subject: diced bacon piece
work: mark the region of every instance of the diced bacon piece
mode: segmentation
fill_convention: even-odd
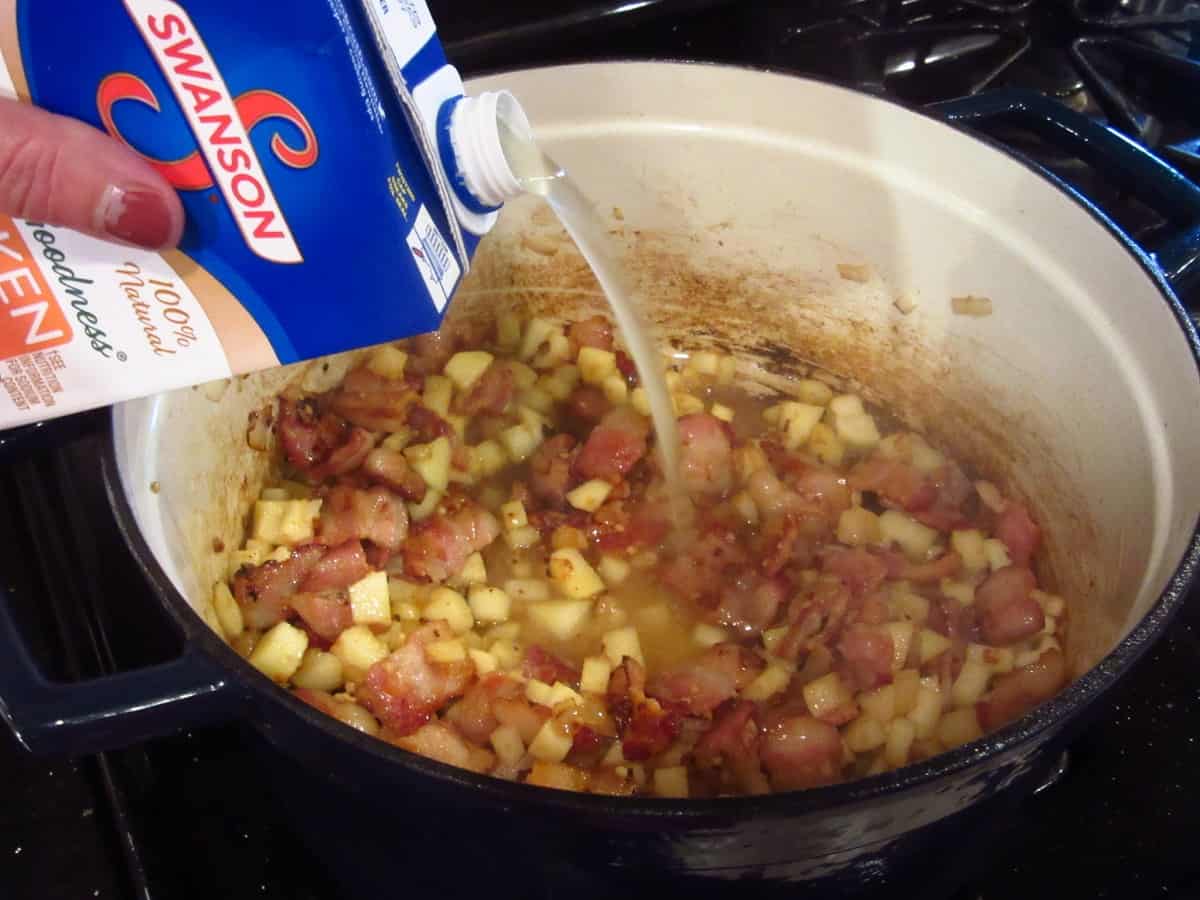
[[[381,732],[380,737],[401,748],[440,762],[479,773],[487,772],[495,763],[494,753],[470,743],[450,725],[441,721],[431,721],[411,733],[402,734],[390,729]]]
[[[883,630],[864,626],[854,626],[844,631],[837,647],[844,660],[846,669],[858,690],[867,691],[892,682],[893,642],[890,634]]]
[[[534,643],[528,647],[522,661],[522,674],[527,678],[535,679],[551,684],[558,680],[567,683],[577,683],[581,674],[578,670],[560,658]]]
[[[575,729],[570,753],[574,764],[589,768],[597,763],[602,753],[611,742],[611,738],[606,738],[589,726],[581,725]]]
[[[373,445],[372,435],[361,428],[353,428],[342,418],[331,413],[320,413],[314,400],[306,400],[295,403],[285,398],[281,400],[278,433],[286,457],[291,465],[315,482],[351,471],[360,464]]]
[[[933,483],[915,467],[898,460],[885,458],[877,454],[853,466],[847,479],[850,487],[855,490],[874,492],[889,505],[896,506],[910,512],[927,509],[937,497],[937,491]]]
[[[976,642],[980,639],[980,631],[977,619],[977,606],[963,606],[959,601],[952,598],[942,598],[931,603],[926,627],[948,637],[957,644]]]
[[[807,788],[834,783],[839,780],[843,753],[841,737],[836,727],[807,715],[800,715],[777,719],[769,724],[760,744],[760,756],[775,791],[783,791]]]
[[[717,613],[720,623],[744,633],[758,633],[774,622],[787,596],[788,582],[780,576],[765,578],[751,571],[740,575],[727,587],[721,591]]]
[[[408,360],[406,366],[407,371],[424,375],[440,373],[457,348],[457,342],[451,335],[445,335],[440,332],[431,332],[411,337],[407,343]]]
[[[535,497],[544,503],[556,507],[565,504],[565,496],[572,485],[572,462],[574,458],[575,438],[568,434],[562,433],[549,438],[539,446],[530,459],[530,473],[529,486]]]
[[[830,527],[826,519],[818,513],[806,512],[769,517],[762,526],[756,544],[756,552],[760,559],[760,569],[766,576],[775,576],[789,566],[809,568],[813,562],[815,545],[825,541],[829,535]],[[788,491],[790,497],[797,496]]]
[[[707,413],[696,413],[679,418],[680,451],[679,470],[686,490],[692,493],[721,495],[728,491],[732,483],[732,438],[728,424]]]
[[[328,549],[321,558],[308,572],[300,587],[302,592],[317,592],[347,587],[366,576],[370,570],[360,541],[355,539]]]
[[[634,659],[627,657],[611,672],[606,693],[606,704],[619,731],[623,730],[631,719],[635,707],[645,701],[646,674],[644,667]]]
[[[937,582],[944,578],[950,578],[957,574],[961,567],[961,559],[957,553],[951,551],[946,553],[934,560],[923,563],[912,563],[905,560],[897,575],[901,578],[915,583],[928,583]]]
[[[498,416],[503,415],[508,408],[514,395],[515,383],[511,367],[503,362],[494,361],[488,367],[470,387],[465,393],[456,398],[455,409],[460,415],[473,416],[483,414]]]
[[[383,378],[363,366],[349,372],[339,387],[325,395],[323,402],[327,403],[330,409],[348,421],[370,431],[396,432],[403,428],[410,408],[420,397],[408,380]]]
[[[584,479],[601,478],[615,483],[625,476],[647,452],[647,440],[650,428],[646,419],[631,408],[622,406],[614,409],[602,419],[587,438],[574,462],[574,469]]]
[[[403,548],[406,572],[415,577],[441,581],[459,572],[471,554],[488,546],[500,533],[500,527],[495,517],[486,509],[471,501],[462,500],[454,510],[433,517],[417,524]]]
[[[253,629],[266,629],[283,620],[289,608],[289,600],[299,589],[309,572],[324,555],[324,548],[316,544],[308,544],[294,549],[288,559],[281,561],[271,560],[255,567],[244,567],[233,576],[233,593],[242,609],[246,624]]]
[[[435,412],[417,402],[409,409],[405,422],[407,426],[413,429],[415,441],[423,443],[428,443],[442,436],[450,437],[456,435],[452,425]]]
[[[822,578],[811,592],[794,599],[788,608],[787,620],[791,627],[788,632],[775,648],[774,654],[784,659],[796,661],[801,653],[823,641],[833,642],[844,624],[852,602],[851,592],[841,578]]]
[[[687,549],[686,553],[667,562],[660,568],[659,581],[684,601],[695,601],[707,596],[714,596],[723,588],[722,573],[728,568],[745,565],[747,561],[746,551],[738,544],[736,533],[731,529],[716,527],[709,529]]]
[[[663,516],[663,509],[643,505],[629,514],[616,530],[598,529],[594,536],[594,543],[601,552],[615,552],[628,551],[635,547],[652,548],[657,547],[666,536],[670,528],[669,522]]]
[[[1052,650],[1041,655],[1038,660],[1024,667],[998,677],[989,692],[977,703],[976,708],[981,726],[986,730],[992,730],[1012,720],[1037,705],[1053,697],[1066,683],[1068,673],[1065,659],[1060,651]]]
[[[571,416],[584,422],[591,423],[597,422],[605,416],[611,409],[611,405],[602,390],[592,385],[583,385],[577,386],[566,401],[567,410]]]
[[[653,701],[647,701],[637,707],[621,735],[623,756],[630,761],[640,761],[652,758],[668,749],[680,730],[681,719],[678,713],[664,709]]]
[[[975,605],[979,612],[981,633],[985,642],[992,645],[1007,645],[1030,637],[1041,631],[1045,623],[1043,609],[1030,593],[1036,586],[1036,578],[1031,570],[1014,565],[1003,568],[991,574],[976,590]]]
[[[332,547],[354,539],[370,541],[380,547],[394,551],[403,543],[408,533],[408,513],[403,502],[383,487],[361,490],[343,485],[330,489],[322,507],[317,540]]]
[[[949,461],[935,471],[932,476],[936,495],[932,503],[928,508],[914,512],[914,517],[922,523],[941,531],[948,531],[966,523],[967,518],[962,509],[963,504],[974,494],[974,486],[962,470],[956,463]]]
[[[375,445],[371,433],[360,427],[354,427],[349,430],[343,443],[331,451],[324,462],[309,470],[308,475],[314,482],[348,473],[359,467]]]
[[[409,501],[418,502],[423,499],[427,489],[425,482],[419,474],[411,468],[401,452],[384,448],[376,448],[369,451],[362,463],[362,470],[370,479],[380,482]]]
[[[328,589],[317,592],[297,593],[290,598],[289,605],[300,617],[311,632],[326,642],[332,642],[347,628],[353,624],[353,617],[347,592],[343,589]]]
[[[431,661],[426,655],[425,645],[448,638],[453,634],[445,623],[433,622],[410,635],[403,645],[369,669],[365,680],[358,689],[357,698],[397,736],[408,735],[420,728],[436,712],[450,700],[462,694],[474,677],[474,664],[469,660],[447,663]]]
[[[521,695],[521,687],[518,682],[498,672],[494,672],[487,675],[467,689],[462,698],[446,711],[444,719],[455,725],[460,732],[475,743],[486,744],[490,735],[499,724],[493,708],[496,700],[513,698]]]
[[[803,473],[790,480],[790,487],[809,506],[816,505],[831,524],[835,526],[841,513],[851,506],[851,490],[844,476],[832,469],[823,467],[807,467]]]
[[[493,713],[500,725],[508,725],[517,731],[526,745],[530,744],[546,720],[550,718],[551,711],[545,707],[533,704],[522,696],[510,697],[505,696],[495,699],[492,704]]]
[[[708,649],[696,659],[674,669],[659,673],[651,678],[646,689],[647,694],[674,708],[678,708],[690,715],[704,716],[735,695],[737,691],[749,684],[765,666],[763,660],[753,651],[732,643],[722,643]]]
[[[613,350],[613,330],[611,325],[605,317],[598,315],[590,318],[572,323],[567,330],[567,336],[574,348],[591,347],[603,350]]]
[[[638,384],[639,378],[636,366],[632,359],[628,354],[621,350],[616,350],[616,363],[618,370],[629,386],[633,387]]]
[[[1033,520],[1025,506],[1017,502],[1010,500],[996,521],[995,530],[996,537],[1004,543],[1008,549],[1010,559],[1014,566],[1027,567],[1039,544],[1041,535],[1040,528]]]
[[[759,754],[759,729],[754,717],[755,705],[748,701],[730,701],[715,712],[712,726],[700,737],[693,751],[692,761],[701,770],[712,769],[717,777],[720,792],[733,791],[754,795],[769,793],[770,785],[762,769]]]
[[[888,567],[886,562],[878,556],[859,547],[851,550],[834,549],[827,552],[822,559],[821,571],[839,576],[855,596],[860,598],[876,590],[888,574]]]

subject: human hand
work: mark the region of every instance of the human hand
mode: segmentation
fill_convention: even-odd
[[[24,219],[69,227],[96,237],[157,250],[176,246],[183,231],[184,213],[177,194],[151,164],[130,149],[90,125],[13,100],[0,97],[0,213]]]

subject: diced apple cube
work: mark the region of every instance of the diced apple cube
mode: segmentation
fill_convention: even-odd
[[[542,725],[529,746],[529,752],[535,759],[545,762],[560,762],[566,757],[570,750],[573,742],[572,736],[565,727],[554,719],[549,719]]]
[[[721,421],[728,423],[732,423],[735,416],[735,411],[731,408],[725,405],[718,403],[713,403],[709,411],[711,415]]]
[[[550,595],[550,589],[548,583],[542,579],[526,578],[514,578],[506,581],[503,589],[512,599],[523,602],[534,602],[548,599]]]
[[[923,596],[904,590],[893,595],[891,603],[894,614],[909,622],[919,625],[923,624],[927,621],[930,611],[930,601]]]
[[[881,628],[891,636],[893,648],[893,670],[897,671],[903,668],[909,656],[915,630],[913,623],[906,621],[887,622]]]
[[[501,471],[509,463],[509,458],[503,447],[497,441],[489,439],[468,448],[468,469],[478,479],[487,478]]]
[[[898,545],[908,558],[915,563],[924,561],[938,536],[938,532],[900,511],[888,509],[879,516],[881,540]]]
[[[526,784],[539,787],[572,792],[586,792],[588,781],[588,774],[581,768],[560,762],[536,760],[525,780]]]
[[[773,661],[742,690],[741,695],[743,699],[755,702],[762,702],[780,692],[787,687],[793,673],[791,667]]]
[[[505,503],[500,508],[501,525],[506,529],[512,529],[528,525],[528,520],[526,511],[522,502],[518,500]]]
[[[605,501],[613,489],[609,482],[599,479],[592,479],[580,485],[567,493],[566,498],[570,505],[585,512],[595,512]]]
[[[548,697],[549,703],[548,705],[557,709],[561,704],[580,705],[584,702],[582,696],[569,685],[560,681],[556,681],[551,687]]]
[[[227,638],[232,639],[243,633],[244,627],[244,619],[240,608],[226,583],[222,582],[217,582],[214,587],[212,602],[215,614],[222,631]]]
[[[411,445],[402,452],[409,464],[423,479],[430,489],[440,492],[446,491],[449,481],[449,472],[452,449],[448,437],[440,436],[430,443]]]
[[[801,379],[794,384],[792,392],[800,402],[818,406],[827,406],[833,398],[832,389],[825,383],[812,379]]]
[[[479,584],[471,586],[469,597],[469,606],[475,620],[482,622],[503,622],[508,620],[511,609],[511,600],[508,594],[500,588]]]
[[[517,398],[521,406],[530,408],[540,413],[547,414],[553,411],[555,400],[541,385],[539,384],[520,393]]]
[[[408,354],[391,345],[386,345],[375,350],[368,359],[367,368],[373,373],[387,379],[399,379],[403,376],[407,361]]]
[[[926,628],[922,628],[919,634],[919,643],[918,652],[921,665],[925,664],[950,648],[951,644],[950,639],[933,630]]]
[[[824,409],[818,406],[792,401],[785,401],[768,408],[763,414],[764,419],[784,432],[784,444],[788,450],[797,450],[808,440],[814,427],[824,414]]]
[[[353,621],[356,625],[386,625],[390,623],[392,615],[387,573],[380,571],[370,573],[348,587],[348,592]]]
[[[644,665],[644,659],[637,630],[632,626],[627,626],[607,632],[601,640],[604,653],[614,667],[619,666],[623,660],[627,656]]]
[[[939,693],[924,686],[918,688],[915,706],[907,715],[908,720],[913,723],[915,730],[915,736],[920,739],[925,739],[933,735],[942,711],[942,699]]]
[[[861,398],[856,395],[844,394],[832,398],[827,404],[830,413],[834,420],[839,416],[858,415],[864,414],[865,410]]]
[[[737,367],[736,358],[727,355],[719,358],[718,363],[717,379],[719,384],[731,384],[736,376]]]
[[[804,685],[802,689],[802,695],[811,714],[820,719],[843,706],[853,703],[853,697],[837,673],[831,672]]]
[[[578,636],[583,630],[587,622],[592,606],[591,600],[558,600],[529,604],[527,608],[527,614],[530,620],[562,641],[570,640]]]
[[[448,639],[428,643],[424,648],[425,654],[430,661],[442,663],[452,663],[466,660],[466,649],[462,641],[458,639]]]
[[[669,766],[655,769],[653,773],[653,786],[654,792],[657,796],[667,798],[687,798],[689,794],[689,788],[687,770],[686,766]]]
[[[499,638],[490,645],[487,651],[495,657],[500,669],[507,670],[515,669],[521,663],[522,655],[521,645],[513,638]]]
[[[542,442],[542,436],[540,430],[536,431],[523,424],[509,427],[500,432],[499,440],[513,461],[519,463],[528,459]]]
[[[854,415],[838,415],[835,420],[834,426],[837,436],[847,447],[860,451],[868,450],[877,445],[880,439],[880,434],[874,419],[870,414],[863,413]]]
[[[974,602],[975,588],[973,584],[969,582],[946,579],[942,579],[939,584],[939,588],[943,595],[956,601],[963,606],[971,606]]]
[[[475,667],[478,676],[482,677],[492,672],[497,670],[499,664],[497,658],[489,652],[481,649],[471,648],[467,652]]]
[[[507,545],[514,550],[523,550],[533,546],[540,541],[541,535],[538,529],[530,525],[526,525],[510,529],[504,532],[504,538]]]
[[[879,543],[881,533],[878,515],[864,507],[856,506],[845,510],[840,514],[836,533],[838,541],[852,547],[857,547]]]
[[[501,725],[493,731],[489,738],[490,743],[500,761],[509,766],[515,765],[525,756],[525,747],[518,732],[511,725]]]
[[[332,653],[309,647],[304,654],[300,665],[290,680],[295,686],[306,689],[329,692],[337,691],[344,684],[343,667],[339,658]]]
[[[444,491],[429,489],[420,503],[406,503],[410,518],[414,521],[421,521],[432,515],[437,509],[444,495]]]
[[[892,685],[895,689],[895,710],[897,717],[906,715],[916,706],[917,691],[920,685],[920,675],[916,669],[905,669],[896,673]]]
[[[249,663],[265,675],[278,683],[287,682],[299,668],[308,644],[308,636],[306,632],[285,622],[280,622],[274,626],[260,638],[249,658]]]
[[[456,352],[446,363],[443,372],[460,391],[467,391],[490,366],[494,359],[493,355],[485,351],[474,350]]]
[[[1008,647],[993,647],[971,643],[966,647],[966,660],[984,665],[991,673],[1000,674],[1011,671],[1014,667],[1015,653],[1013,649]]]
[[[729,640],[729,634],[725,629],[705,623],[697,623],[692,630],[692,639],[698,646],[707,648]]]
[[[359,682],[364,678],[367,670],[377,662],[388,656],[388,647],[365,626],[356,625],[343,631],[329,650],[341,661],[346,681]]]
[[[563,593],[572,598],[579,599],[589,598],[603,591],[606,586],[595,570],[577,550],[567,548],[555,551],[551,554],[549,562],[549,575]]]
[[[762,633],[762,640],[764,647],[768,653],[773,653],[775,648],[778,644],[787,634],[791,626],[783,625],[775,628],[764,630]]]
[[[868,692],[861,693],[858,697],[858,702],[864,714],[884,724],[890,722],[896,715],[896,692],[894,684],[887,684]]]
[[[674,392],[671,396],[674,413],[678,417],[702,413],[705,411],[704,401],[692,394],[684,392]]]
[[[941,719],[937,727],[937,737],[940,743],[948,750],[979,738],[983,733],[978,720],[974,705],[946,713]]]
[[[983,572],[988,566],[988,561],[985,549],[985,540],[982,532],[972,529],[970,530],[956,530],[951,533],[950,544],[952,550],[958,554],[962,561],[963,568],[969,573]]]
[[[453,383],[449,378],[439,375],[428,375],[425,380],[421,403],[430,410],[443,418],[448,415],[453,392]]]
[[[582,381],[587,384],[601,385],[608,376],[617,374],[616,357],[614,352],[590,346],[583,346],[580,350],[576,360]]]
[[[866,753],[884,746],[887,736],[882,723],[871,717],[862,715],[850,723],[843,732],[846,743],[850,750],[856,753]]]
[[[529,679],[525,685],[525,696],[531,702],[540,705],[550,707],[552,706],[551,697],[552,688],[550,684],[537,679]]]
[[[644,416],[651,417],[651,410],[648,396],[644,388],[638,387],[632,390],[630,394],[630,403],[634,410]]]
[[[582,667],[580,682],[580,689],[584,692],[601,695],[606,693],[613,666],[607,658],[603,657],[592,656],[584,659]]]
[[[624,582],[630,574],[631,567],[628,562],[617,557],[605,555],[601,558],[597,567],[598,572],[605,583],[611,586]]]
[[[629,389],[625,378],[618,373],[614,373],[605,378],[601,385],[602,392],[609,403],[614,406],[625,405],[629,400]]]
[[[916,730],[912,722],[903,718],[894,720],[889,724],[887,739],[884,750],[884,758],[890,767],[900,767],[907,763],[912,744],[916,736]]]
[[[980,662],[965,660],[959,673],[951,687],[951,701],[956,706],[973,706],[982,696],[986,690],[992,673],[988,666]]]
[[[260,500],[255,503],[252,525],[252,537],[272,545],[293,545],[311,541],[314,534],[313,522],[319,516],[322,500]]]
[[[1011,562],[1007,546],[1001,541],[997,539],[986,539],[984,543],[984,551],[988,566],[992,572],[1009,566]]]
[[[709,350],[694,351],[689,357],[685,369],[688,373],[704,376],[716,376],[719,368],[719,357],[716,352]]]

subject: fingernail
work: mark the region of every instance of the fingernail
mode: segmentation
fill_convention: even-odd
[[[152,190],[137,188],[126,188],[110,185],[105,191],[98,209],[99,226],[103,231],[114,239],[150,249],[162,248],[168,241],[172,226],[170,214],[160,194]]]

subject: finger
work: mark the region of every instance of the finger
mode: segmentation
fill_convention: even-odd
[[[180,239],[184,222],[183,208],[174,190],[150,164],[128,148],[92,126],[12,100],[0,99],[0,212],[21,218],[65,226],[99,237],[153,249],[173,248]]]

